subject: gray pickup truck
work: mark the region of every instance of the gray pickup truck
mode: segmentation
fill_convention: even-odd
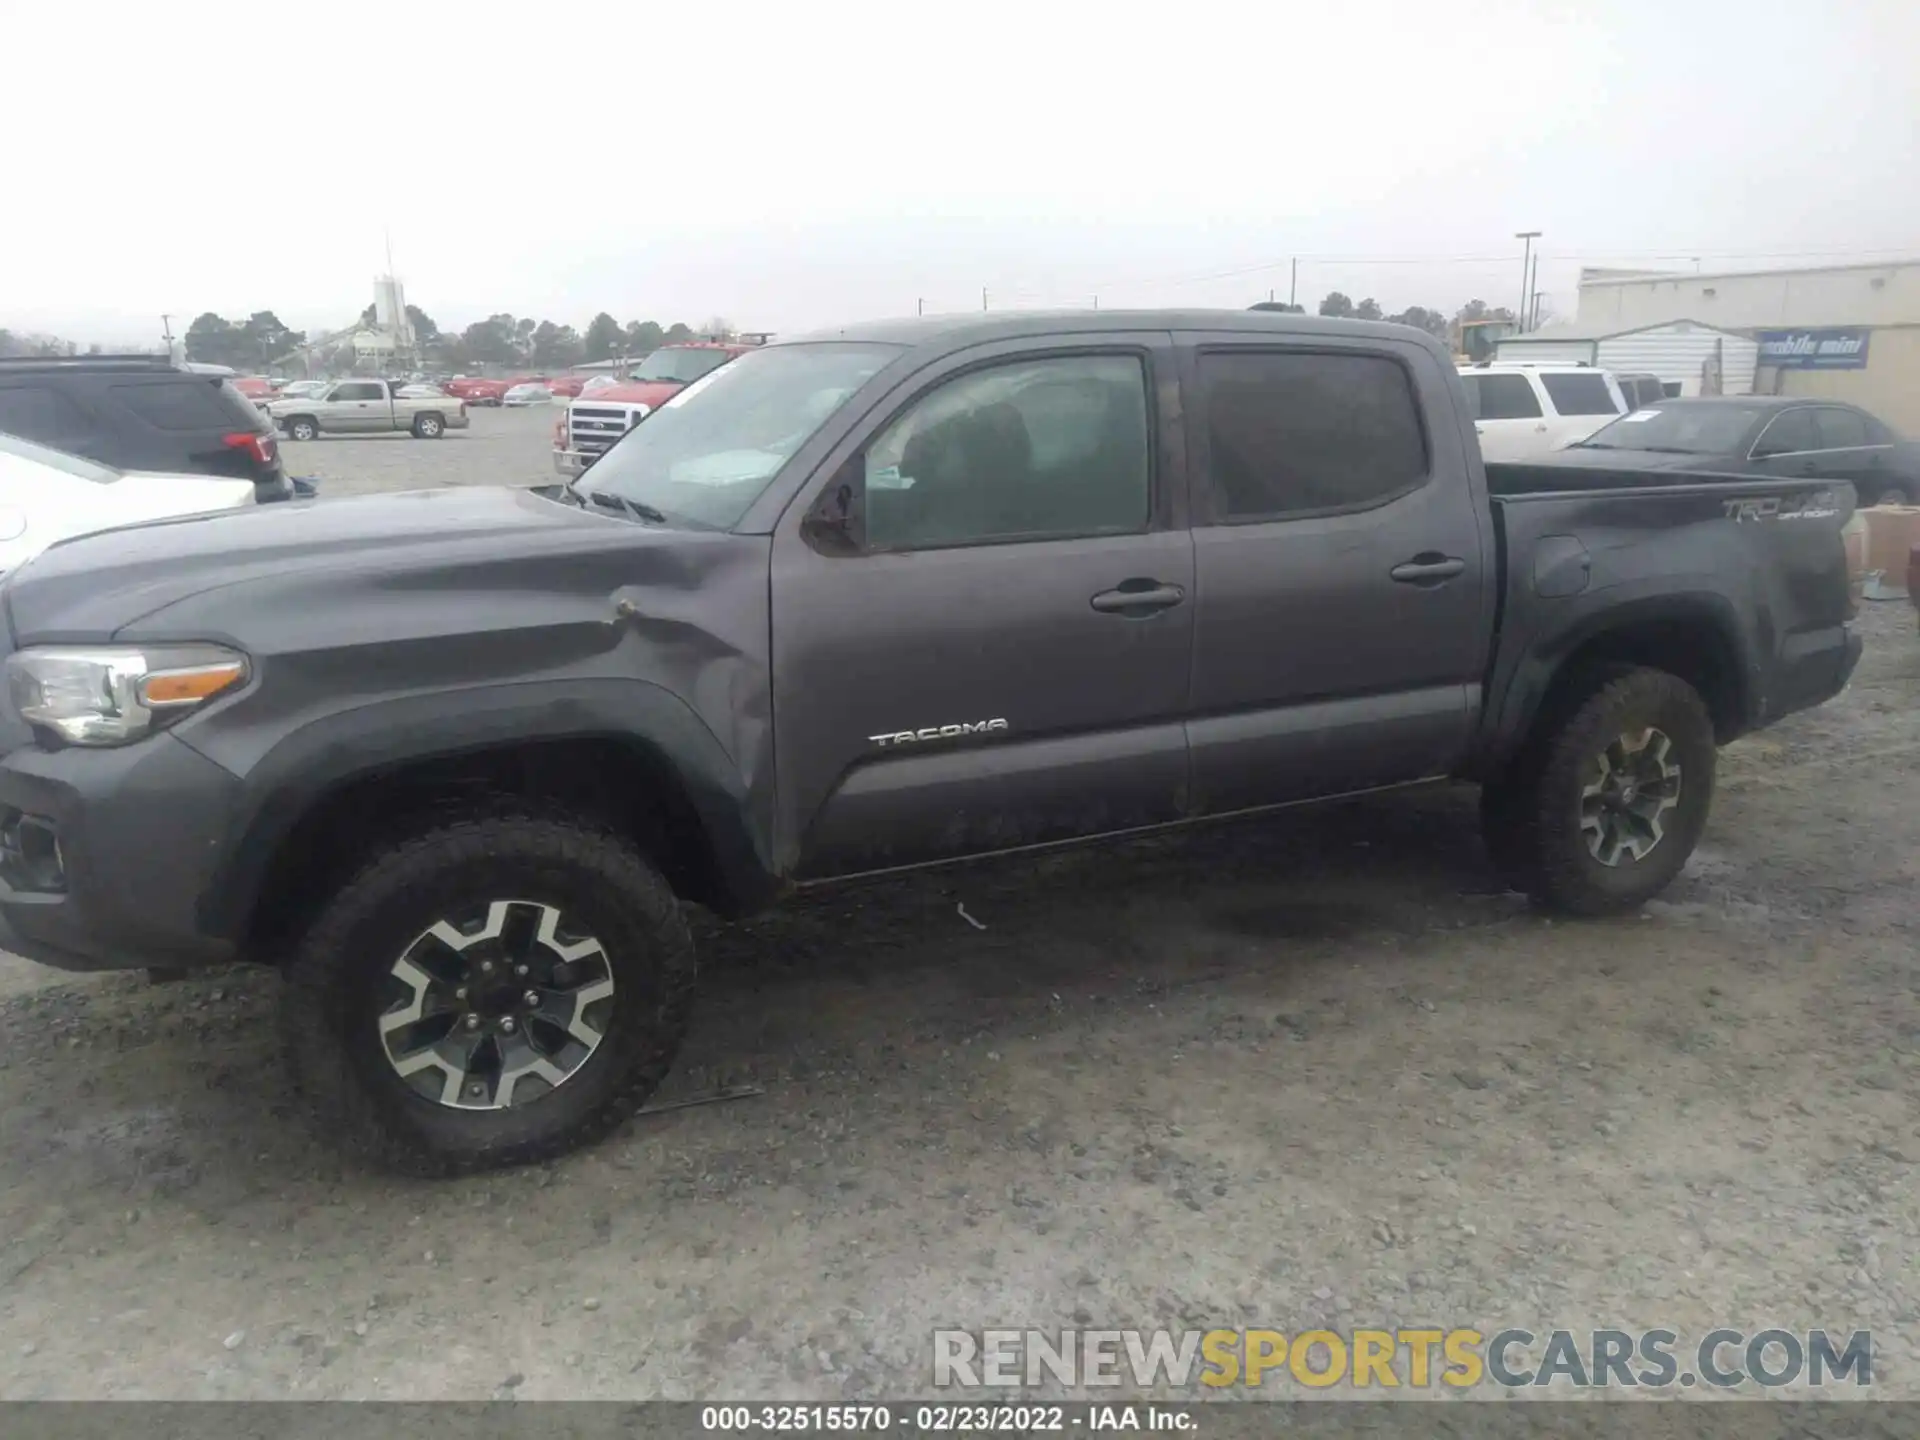
[[[606,1133],[642,1104],[669,1066],[687,1020],[696,969],[681,901],[742,914],[799,885],[1226,817],[1451,777],[1480,781],[1490,854],[1517,887],[1577,915],[1631,909],[1672,880],[1706,824],[1718,745],[1839,692],[1857,658],[1841,537],[1853,494],[1818,481],[1482,464],[1457,373],[1435,341],[1408,328],[1271,314],[1199,312],[978,317],[857,326],[752,352],[687,388],[633,430],[570,489],[450,489],[293,506],[100,534],[57,545],[5,582],[7,703],[0,720],[0,944],[58,967],[181,967],[252,959],[284,971],[286,1045],[302,1092],[340,1144],[404,1171],[446,1174],[551,1156]]]
[[[401,395],[399,383],[374,379],[349,379],[336,382],[314,394],[270,402],[265,409],[275,425],[293,440],[308,441],[325,434],[404,432],[422,439],[437,439],[449,429],[465,429],[470,421],[465,403],[450,394],[415,399]]]

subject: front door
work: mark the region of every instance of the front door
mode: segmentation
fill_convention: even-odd
[[[1186,813],[1187,761],[1183,727],[1195,607],[1192,542],[1182,521],[1181,460],[1165,435],[1158,380],[1172,393],[1168,336],[1102,334],[1074,352],[1020,341],[961,353],[903,382],[782,517],[773,546],[774,713],[778,775],[777,864],[812,879],[1158,824]],[[862,517],[857,527],[828,532],[815,526],[823,509]]]
[[[1451,772],[1465,753],[1492,632],[1491,557],[1482,548],[1486,503],[1444,366],[1422,346],[1302,337],[1296,344],[1182,335],[1194,399],[1189,417],[1198,603],[1189,734],[1197,812],[1223,813],[1415,780]]]

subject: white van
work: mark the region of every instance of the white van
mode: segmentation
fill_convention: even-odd
[[[1489,363],[1460,369],[1485,461],[1522,461],[1540,457],[1583,439],[1630,408],[1613,376],[1603,370],[1579,364],[1548,365]]]

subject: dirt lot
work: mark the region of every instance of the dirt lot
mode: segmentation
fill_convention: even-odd
[[[1492,882],[1465,791],[1436,791],[1110,850],[971,867],[824,896],[741,929],[700,926],[707,977],[695,1033],[663,1100],[751,1081],[764,1096],[644,1117],[597,1150],[552,1167],[446,1186],[347,1172],[294,1121],[271,1037],[272,977],[237,971],[156,987],[128,975],[75,979],[0,960],[0,1397],[896,1397],[930,1392],[930,1331],[943,1326],[1504,1325],[1871,1328],[1877,1394],[1920,1398],[1920,918],[1913,899],[1920,872],[1920,640],[1905,606],[1878,606],[1865,619],[1870,649],[1846,696],[1727,751],[1711,832],[1683,880],[1644,916],[1603,924],[1548,921]],[[378,487],[415,457],[445,481],[539,478],[544,424],[486,412],[466,438],[289,445],[295,469],[341,490]]]

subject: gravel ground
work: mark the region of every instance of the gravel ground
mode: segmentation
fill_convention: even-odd
[[[1505,1325],[1872,1328],[1877,1395],[1920,1398],[1920,954],[1916,950],[1920,640],[1904,605],[1868,613],[1869,652],[1846,696],[1727,750],[1712,827],[1685,877],[1642,916],[1598,924],[1547,920],[1493,882],[1475,834],[1471,793],[1450,788],[1114,848],[969,867],[828,893],[741,928],[698,925],[706,970],[696,1029],[662,1101],[752,1082],[763,1096],[643,1117],[598,1149],[556,1165],[456,1184],[406,1183],[346,1170],[295,1121],[271,1037],[272,977],[239,970],[156,987],[135,976],[68,977],[0,958],[0,1397],[893,1397],[928,1394],[935,1327]],[[291,468],[338,492],[403,484],[544,479],[546,415],[481,412],[468,436],[288,445]]]

